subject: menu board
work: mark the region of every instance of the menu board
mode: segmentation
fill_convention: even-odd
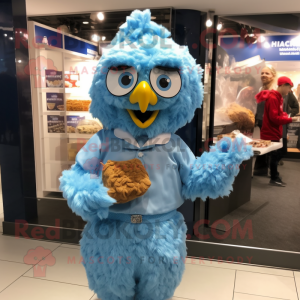
[[[85,119],[85,117],[75,116],[67,116],[67,132],[70,133],[74,133],[76,132],[76,128],[77,126],[80,121]]]
[[[58,110],[63,111],[64,109],[64,98],[63,93],[46,93],[47,110],[58,111]]]
[[[64,86],[63,83],[64,83],[62,71],[50,70],[45,70],[46,86],[47,87],[55,88],[59,88]]]
[[[48,129],[48,133],[65,133],[65,127],[64,116],[50,115],[47,116]]]

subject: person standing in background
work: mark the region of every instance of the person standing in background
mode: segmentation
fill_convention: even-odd
[[[236,101],[237,104],[250,110],[255,114],[256,114],[257,104],[255,99],[255,95],[256,93],[254,88],[256,84],[256,82],[253,76],[249,75],[248,75],[242,79],[241,85],[241,89],[238,93],[238,95]]]
[[[300,101],[300,84],[298,84],[297,88],[296,88],[293,90],[297,100],[298,100],[298,104]]]
[[[259,91],[269,90],[276,89],[276,85],[277,73],[275,69],[270,65],[268,65],[262,69],[261,74],[261,78],[262,86]],[[263,102],[264,103],[259,103],[257,104],[256,123],[261,130],[262,127],[263,119],[265,103]]]
[[[270,65],[268,65],[262,69],[261,74],[261,78],[262,86],[259,91],[260,92],[262,91],[276,89],[276,85],[277,73],[275,69]],[[268,175],[268,159],[267,155],[259,155],[256,160],[254,171],[254,175]],[[258,126],[262,130],[264,112],[265,104],[265,102],[261,102],[257,104],[257,108],[255,118],[255,126]]]
[[[279,142],[282,137],[283,130],[282,125],[288,124],[292,122],[296,122],[298,118],[294,117],[292,118],[288,117],[287,113],[283,112],[283,97],[287,95],[290,92],[293,85],[292,81],[287,77],[282,76],[278,80],[278,86],[277,91],[273,90],[264,90],[257,94],[256,97],[258,104],[264,102],[265,104],[264,112],[263,121],[261,132],[261,139],[266,140],[270,140],[273,142]],[[277,169],[278,163],[282,157],[282,150],[281,149],[270,152],[270,163],[271,177],[270,184],[276,186],[284,187],[285,183],[281,179]]]
[[[282,98],[284,99],[283,106],[283,111],[290,115],[292,117],[296,116],[299,112],[299,104],[297,99],[292,91]],[[287,153],[287,144],[288,140],[287,131],[287,125],[283,125],[283,141],[282,156],[284,157]],[[283,165],[284,164],[282,158],[279,163],[279,165]],[[298,87],[300,86],[299,84]]]

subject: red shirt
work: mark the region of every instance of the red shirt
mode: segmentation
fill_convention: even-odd
[[[282,137],[282,125],[284,125],[292,122],[292,118],[289,118],[287,114],[283,110],[283,99],[280,93],[274,90],[264,90],[255,96],[258,103],[265,101],[265,105],[263,119],[263,123],[260,135],[261,139],[266,140],[270,140],[279,141]]]

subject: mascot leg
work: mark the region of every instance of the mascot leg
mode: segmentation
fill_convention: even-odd
[[[164,263],[164,265],[155,265],[154,269],[149,273],[145,268],[145,273],[141,277],[140,281],[137,286],[136,293],[136,300],[167,300],[171,298],[174,294],[175,290],[180,283],[185,268],[184,263],[184,257],[175,263],[173,262]]]
[[[138,279],[136,290],[136,300],[167,300],[173,296],[176,288],[180,284],[185,267],[186,249],[186,234],[187,228],[182,215],[178,211],[175,216],[170,220],[160,223],[158,227],[156,225],[154,238],[148,241],[147,249],[144,249],[145,256],[140,257],[139,267],[135,269],[138,270]]]
[[[85,228],[82,238],[80,242],[81,246],[81,253],[83,258],[83,262],[87,275],[90,289],[94,291],[101,300],[134,300],[136,282],[134,279],[134,266],[131,258],[133,249],[126,246],[132,239],[127,240],[119,231],[118,227],[122,227],[121,222],[107,219],[102,221],[98,220],[93,223],[88,223]]]
[[[173,296],[175,289],[180,283],[184,270],[184,263],[186,255],[186,246],[185,242],[187,229],[182,215],[177,211],[175,215],[171,220],[160,222],[153,222],[146,224],[133,224],[109,219],[101,221],[100,220],[86,226],[81,242],[81,251],[83,258],[83,262],[86,269],[90,289],[95,291],[99,299],[104,300],[166,300]]]

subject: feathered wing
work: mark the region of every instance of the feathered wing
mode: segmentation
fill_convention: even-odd
[[[195,159],[190,165],[189,175],[185,178],[187,179],[182,178],[183,183],[182,192],[184,198],[194,200],[198,197],[205,201],[207,197],[214,199],[221,197],[228,196],[232,190],[232,186],[235,178],[238,174],[243,161],[250,159],[253,154],[252,147],[246,145],[242,139],[235,139],[232,143],[231,139],[226,139],[226,138],[217,143],[217,145],[210,148],[210,152],[206,152],[200,157]]]
[[[108,189],[103,186],[99,177],[101,156],[101,130],[91,138],[85,146],[81,149],[76,158],[76,164],[73,165],[70,170],[64,170],[60,179],[60,189],[63,193],[64,198],[66,198],[69,206],[75,214],[81,216],[84,220],[88,221],[98,216],[100,219],[104,219],[108,217],[109,207],[115,203],[115,199],[111,198],[107,193]]]

